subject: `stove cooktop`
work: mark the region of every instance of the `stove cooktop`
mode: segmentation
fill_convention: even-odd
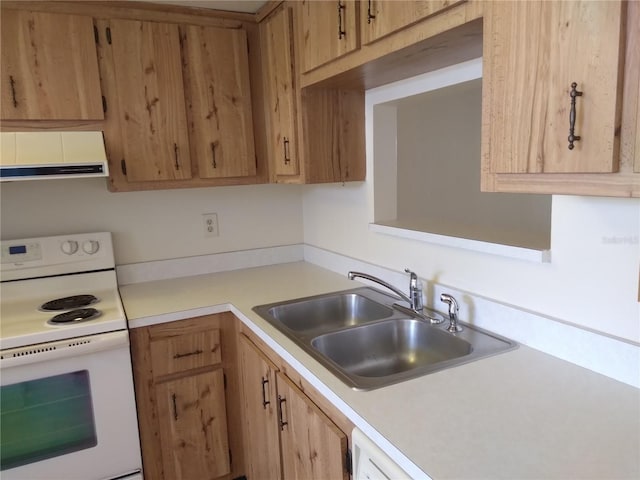
[[[2,282],[0,286],[0,350],[127,329],[126,317],[118,291],[110,234],[101,233],[40,238],[2,242]]]

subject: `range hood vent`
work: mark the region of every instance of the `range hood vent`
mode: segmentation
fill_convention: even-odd
[[[14,133],[0,132],[0,181],[71,178],[102,177],[108,176],[108,169],[102,132],[90,131],[92,132],[18,132]]]

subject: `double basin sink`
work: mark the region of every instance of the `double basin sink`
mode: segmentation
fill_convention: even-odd
[[[448,322],[433,326],[429,321],[394,307],[399,299],[369,286],[355,289],[254,307],[254,311],[293,341],[349,386],[358,390],[370,390],[421,376],[516,348],[515,342],[482,329],[459,322],[463,328],[462,332],[452,333],[445,330]]]

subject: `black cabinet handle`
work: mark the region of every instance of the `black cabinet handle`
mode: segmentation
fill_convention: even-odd
[[[284,156],[284,162],[285,164],[289,164],[290,162],[289,141],[286,136],[283,138]]]
[[[179,156],[178,147],[176,143],[174,143],[174,149],[175,165],[175,169],[178,170],[180,169]]]
[[[215,150],[216,144],[213,142],[211,142],[210,147],[211,145],[212,162],[212,166],[215,170],[217,167],[216,158],[216,154]]]
[[[185,353],[176,353],[173,357],[174,359],[178,359],[190,356],[202,354],[204,352],[203,351],[198,349],[198,350],[193,351]]]
[[[282,404],[286,402],[286,398],[282,397],[283,396],[278,395],[278,410],[279,422],[280,430],[283,431],[285,426],[289,423],[284,421],[283,420],[283,411]]]
[[[173,412],[174,416],[174,420],[176,421],[178,420],[177,405],[176,394],[172,394]]]
[[[346,8],[346,6],[339,0],[338,3],[338,29],[339,39],[341,39],[346,36],[346,32],[343,29],[343,12]]]
[[[371,24],[371,20],[376,18],[376,16],[372,14],[372,0],[368,0],[367,15],[367,23],[370,24]]]
[[[12,99],[14,108],[17,108],[18,106],[15,87],[15,80],[13,76],[9,76],[10,82],[10,86],[12,95]]]
[[[569,119],[570,123],[568,140],[569,142],[568,149],[573,151],[574,147],[574,142],[581,140],[581,136],[574,134],[576,117],[576,97],[582,96],[583,92],[577,90],[577,83],[573,82],[571,85],[570,97],[571,101],[570,114]]]
[[[262,378],[262,400],[263,408],[266,409],[267,405],[271,404],[270,403],[270,401],[266,400],[265,384],[269,383],[269,380],[263,377]]]

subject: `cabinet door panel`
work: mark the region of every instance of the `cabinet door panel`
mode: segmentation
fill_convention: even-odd
[[[620,1],[602,2],[588,1],[528,2],[492,2],[489,7],[490,37],[484,40],[489,43],[487,63],[491,71],[490,100],[490,149],[494,173],[573,173],[612,172],[617,170],[619,140],[622,34],[622,5]],[[576,102],[575,134],[582,137],[571,151],[568,147],[570,108],[570,85],[576,81],[578,90],[584,93]]]
[[[346,435],[301,391],[285,375],[277,374],[278,401],[281,402],[282,418],[286,422],[281,433],[281,438],[284,480],[303,479],[307,480],[348,479],[345,467],[345,457],[347,445]]]
[[[122,147],[129,181],[141,181],[187,179],[191,177],[191,172],[181,65],[179,32],[177,25],[127,20],[110,20],[113,65],[120,118],[119,119]]]
[[[210,27],[186,26],[181,28],[183,38],[185,85],[190,123],[191,154],[197,160],[200,178],[239,177],[256,175],[256,166],[247,42],[246,30]]]
[[[163,449],[162,456],[165,477],[176,480],[213,479],[230,473],[229,448],[228,444],[223,371],[219,369],[215,371],[187,377],[157,385],[156,389],[158,405],[159,429]],[[202,477],[204,471],[208,476]]]
[[[269,139],[271,162],[274,166],[276,175],[296,175],[300,174],[296,128],[296,115],[294,78],[292,20],[290,7],[284,6],[261,24],[262,42],[264,46],[264,61],[263,65],[266,73],[266,87]]]
[[[369,0],[361,2],[361,19],[363,44],[370,43],[406,26],[410,25],[465,0],[425,0],[419,1],[397,0]]]
[[[244,442],[245,460],[248,479],[282,479],[279,441],[279,433],[277,417],[277,402],[275,373],[277,369],[270,361],[263,356],[247,337],[240,335],[239,347],[243,393],[244,433]]]
[[[1,17],[1,57],[2,73],[1,118],[9,120],[100,120],[104,118],[102,107],[100,84],[92,18],[86,16],[44,13],[3,9]]]
[[[334,1],[320,0],[302,0],[299,4],[299,11],[302,30],[302,52],[301,56],[303,72],[308,71],[351,52],[359,47],[359,35],[357,19],[357,3],[351,0],[338,0]]]

